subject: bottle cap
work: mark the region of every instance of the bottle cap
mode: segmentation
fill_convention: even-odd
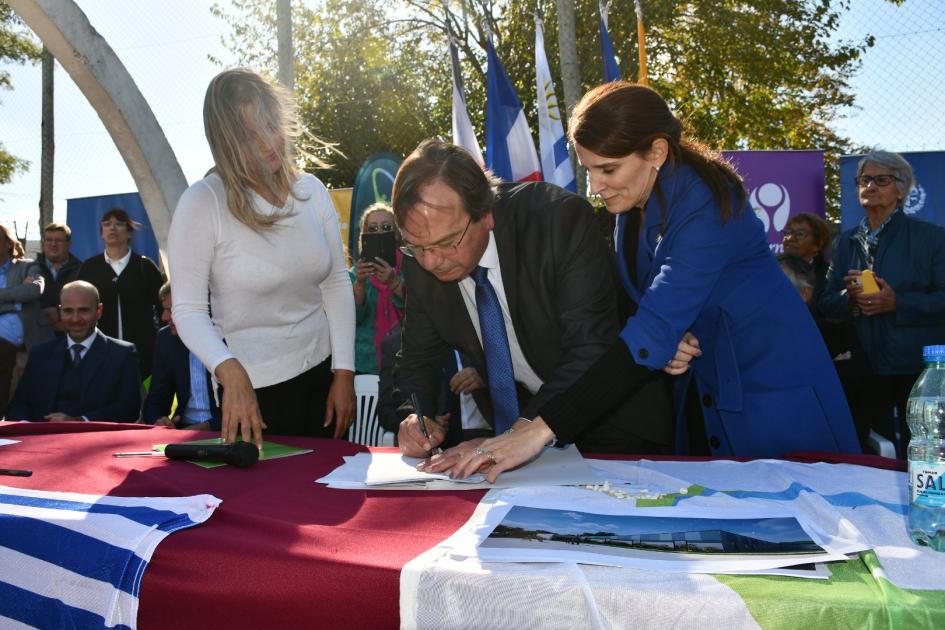
[[[923,351],[923,357],[926,362],[945,362],[945,345],[930,345],[928,346],[924,346]]]

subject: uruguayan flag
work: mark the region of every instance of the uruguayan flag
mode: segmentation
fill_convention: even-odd
[[[171,532],[205,522],[221,502],[211,495],[165,498],[128,498],[31,490],[0,486],[0,627],[79,628],[135,628],[141,579],[156,546]]]

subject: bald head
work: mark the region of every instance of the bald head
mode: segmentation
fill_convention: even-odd
[[[102,311],[98,289],[93,285],[84,281],[75,281],[66,284],[60,294],[60,317],[69,336],[76,343],[82,342],[94,332]]]

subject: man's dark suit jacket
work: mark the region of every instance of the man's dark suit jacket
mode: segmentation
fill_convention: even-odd
[[[182,413],[191,396],[190,352],[178,336],[172,334],[169,325],[158,331],[155,343],[151,382],[148,394],[144,403],[142,416],[145,423],[152,424],[159,418],[169,415],[174,397],[176,394],[179,413]],[[209,372],[204,370],[210,401],[212,417],[210,421],[211,430],[221,429],[221,414],[212,394],[213,390]]]
[[[109,337],[100,332],[78,366],[81,371],[81,415],[93,421],[136,422],[139,416],[141,384],[136,351],[133,344]],[[27,363],[14,397],[7,408],[6,415],[7,420],[42,420],[46,415],[60,410],[55,408],[65,361],[67,360],[67,336],[35,346],[30,352]]]
[[[493,212],[495,237],[505,291],[514,329],[526,360],[545,384],[532,397],[520,391],[520,415],[532,419],[545,402],[572,384],[616,339],[622,323],[618,317],[612,253],[607,249],[593,211],[587,201],[560,188],[546,183],[502,184]],[[487,383],[488,377],[483,350],[456,282],[442,282],[409,257],[403,264],[407,293],[403,338],[395,369],[395,382],[399,391],[417,393],[424,408],[435,409],[447,352],[454,348],[463,353]],[[657,373],[654,382],[577,439],[579,446],[599,451],[625,451],[632,448],[619,443],[629,436],[661,444],[673,444],[672,402],[666,384]],[[493,411],[487,388],[473,392],[477,404],[487,421],[493,424]],[[402,416],[412,412],[408,403],[401,407]]]

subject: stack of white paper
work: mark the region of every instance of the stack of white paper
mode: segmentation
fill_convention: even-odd
[[[580,485],[601,483],[602,479],[595,473],[573,445],[563,449],[548,448],[534,461],[517,469],[503,473],[495,484],[489,484],[481,474],[474,475],[467,479],[451,479],[448,475],[420,472],[415,467],[422,459],[405,457],[398,453],[360,453],[354,456],[344,457],[345,463],[318,481],[336,489],[449,490],[483,489],[490,488]]]

